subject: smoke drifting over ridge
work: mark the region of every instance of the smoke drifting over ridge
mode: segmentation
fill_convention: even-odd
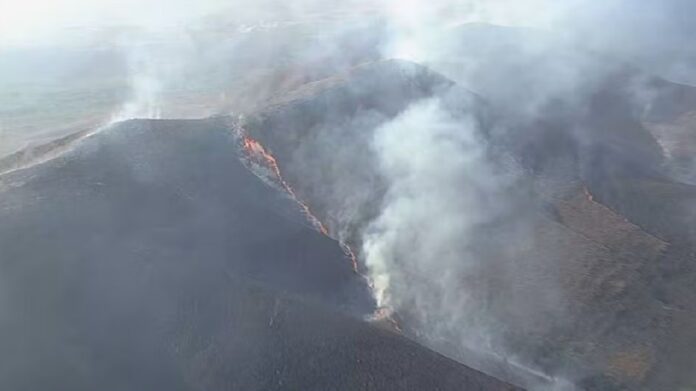
[[[495,44],[496,37],[470,37],[471,41],[462,41],[457,26],[467,23],[489,23],[543,30],[547,43],[521,37],[514,45],[523,47],[522,58],[532,59],[539,51],[547,53],[556,42],[574,43],[615,56],[678,81],[688,81],[696,56],[686,43],[693,34],[693,25],[686,15],[694,15],[692,4],[679,0],[637,5],[625,0],[598,3],[578,0],[554,1],[544,0],[440,1],[428,2],[423,0],[366,2],[349,0],[326,2],[305,0],[288,4],[270,0],[261,2],[209,0],[197,3],[149,1],[131,2],[62,0],[45,4],[39,0],[18,3],[9,0],[0,4],[0,14],[7,19],[0,23],[0,50],[9,54],[18,49],[41,50],[52,45],[73,48],[114,48],[116,57],[122,59],[128,91],[109,116],[120,120],[132,117],[200,117],[239,109],[245,103],[236,96],[223,96],[233,90],[262,91],[271,87],[246,88],[235,83],[258,70],[245,64],[245,58],[277,67],[278,49],[292,44],[283,39],[276,43],[255,39],[250,46],[248,36],[260,36],[272,30],[293,33],[304,26],[309,31],[321,31],[325,44],[313,42],[300,49],[304,58],[322,58],[329,51],[334,65],[350,66],[354,61],[350,35],[363,39],[345,26],[373,19],[385,29],[371,29],[384,58],[401,58],[431,65],[448,61],[477,47]],[[574,65],[570,60],[559,63],[560,69],[568,68],[570,75],[556,69],[557,78],[545,81],[546,85],[567,84],[569,76],[574,79],[571,90],[596,76],[596,70]],[[489,78],[504,78],[511,69],[491,64],[499,58],[488,58],[484,65]],[[196,108],[180,96],[202,91],[210,109]],[[478,64],[460,65],[456,81],[468,81],[477,74]],[[611,24],[614,34],[603,34],[596,25]],[[44,73],[46,65],[38,69],[29,67],[25,72]],[[333,49],[334,45],[349,48],[342,54]],[[50,6],[45,13],[35,13],[33,9]],[[84,67],[84,59],[76,58],[77,65]],[[0,61],[0,78],[6,73]],[[291,39],[307,39],[300,35]],[[8,77],[18,79],[12,72]],[[581,76],[572,75],[575,69]],[[55,15],[49,19],[41,15]]]
[[[496,20],[483,2],[458,9],[472,12],[451,13],[447,3],[407,2],[400,10],[387,4],[382,15],[387,25],[380,47],[383,57],[400,57],[427,64],[481,95],[487,103],[504,113],[494,127],[481,126],[465,115],[459,117],[437,100],[420,100],[401,109],[395,119],[360,107],[351,119],[331,116],[340,109],[320,99],[330,114],[318,130],[309,120],[298,119],[302,144],[279,160],[295,169],[293,181],[305,184],[310,199],[325,201],[330,189],[341,189],[343,201],[318,208],[328,213],[333,231],[357,229],[362,258],[371,274],[378,304],[392,308],[422,343],[500,376],[513,371],[532,373],[540,366],[547,375],[536,374],[538,383],[514,373],[507,376],[534,388],[565,380],[599,382],[593,360],[600,366],[601,359],[583,351],[579,359],[559,360],[565,353],[549,346],[547,340],[603,338],[584,326],[574,327],[582,319],[591,319],[580,304],[585,275],[573,268],[586,266],[563,246],[567,241],[591,248],[596,245],[558,222],[556,217],[532,212],[536,207],[530,187],[553,198],[584,180],[595,180],[596,172],[628,173],[660,170],[660,161],[653,152],[655,145],[636,118],[646,108],[639,98],[650,94],[638,69],[646,63],[626,65],[626,59],[599,50],[611,50],[611,41],[603,47],[582,44],[581,20],[554,36],[572,3],[556,3],[554,18],[541,22],[533,17],[517,28],[506,29],[485,25],[457,25],[466,21]],[[356,138],[367,136],[376,166],[387,192],[374,218],[366,226],[352,220],[366,216],[360,203],[364,190],[317,172],[320,168],[337,176],[371,177],[344,172],[355,169],[337,149],[354,151],[353,159],[364,160],[363,153],[352,150],[351,140],[332,139],[321,132],[332,125],[337,128],[355,126]],[[491,159],[487,137],[493,143],[524,151],[514,158],[499,153]],[[377,93],[361,83],[346,88],[356,95]],[[607,86],[615,89],[616,107],[605,103]],[[531,172],[543,174],[538,182],[529,183],[524,177]],[[587,5],[591,12],[602,12],[601,6]],[[294,136],[275,136],[293,143]],[[352,138],[336,130],[336,137]],[[635,155],[627,160],[623,149]],[[544,26],[543,32],[529,27]],[[561,177],[569,183],[556,184]]]
[[[111,111],[111,122],[134,118],[180,118],[245,112],[268,106],[277,93],[319,80],[371,60],[396,57],[427,65],[480,95],[486,106],[499,110],[494,125],[475,119],[479,106],[455,94],[424,93],[394,110],[355,110],[347,119],[330,118],[322,125],[336,132],[305,140],[280,165],[294,158],[293,188],[314,190],[320,196],[308,197],[330,215],[330,234],[361,249],[360,257],[371,277],[377,303],[403,319],[409,335],[445,354],[533,388],[567,377],[574,381],[595,375],[593,351],[572,354],[548,347],[546,340],[574,341],[592,333],[571,328],[583,314],[569,313],[582,306],[570,300],[579,291],[564,260],[574,258],[555,242],[576,241],[589,248],[591,241],[561,224],[555,211],[539,216],[533,190],[552,198],[581,182],[612,183],[616,177],[598,178],[594,171],[619,172],[623,181],[626,172],[663,173],[656,146],[638,119],[650,108],[654,97],[641,68],[675,80],[692,82],[693,54],[684,48],[684,39],[695,35],[684,15],[693,15],[691,3],[676,1],[639,5],[626,1],[597,2],[583,1],[381,1],[377,3],[297,1],[292,4],[239,2],[231,7],[211,3],[210,17],[179,15],[177,23],[154,23],[148,31],[130,27],[104,40],[117,45],[125,59],[128,94]],[[366,101],[400,99],[369,84],[347,87]],[[345,174],[347,163],[366,157],[374,172]],[[606,84],[625,95],[616,107],[604,103]],[[387,72],[404,72],[406,85],[418,78],[400,68],[384,66]],[[580,202],[594,203],[593,189],[584,188]],[[533,159],[556,148],[560,151],[541,163]],[[374,189],[351,186],[352,174],[357,184],[380,182]],[[619,33],[608,38],[604,28],[593,28],[603,22]],[[528,155],[499,151],[501,146],[533,152]],[[369,203],[378,203],[375,213],[363,213]],[[623,159],[622,148],[641,152]],[[561,177],[571,184],[545,186]],[[323,178],[317,171],[327,171],[340,179]],[[636,133],[610,133],[626,126]],[[594,116],[606,116],[606,123],[593,122]],[[328,105],[326,112],[339,112],[341,107]],[[530,171],[544,180],[528,180]],[[496,23],[513,27],[499,28],[484,23]],[[148,23],[133,17],[134,26]],[[304,118],[294,118],[301,129]]]
[[[535,319],[543,313],[558,319],[569,318],[564,309],[568,294],[560,285],[560,277],[551,265],[535,260],[526,253],[537,244],[533,233],[540,218],[532,212],[535,208],[521,167],[508,155],[492,148],[486,139],[491,130],[474,115],[477,105],[459,101],[447,93],[441,98],[437,97],[416,101],[393,119],[384,123],[374,130],[371,147],[377,162],[377,171],[387,186],[378,216],[364,228],[361,239],[363,260],[369,272],[378,306],[394,312],[411,334],[430,347],[497,376],[532,389],[570,390],[575,388],[562,377],[573,372],[567,368],[547,375],[526,357],[520,357],[509,347],[511,330],[542,333],[552,324],[543,325]],[[522,286],[539,278],[536,289]],[[540,273],[535,268],[548,269]]]
[[[461,243],[475,226],[496,217],[490,210],[490,206],[498,204],[489,197],[500,191],[499,179],[492,171],[486,159],[476,122],[465,118],[455,119],[441,108],[439,100],[435,98],[414,104],[393,120],[376,129],[372,146],[378,158],[380,172],[390,183],[385,205],[380,215],[368,230],[364,245],[365,261],[373,272],[379,305],[393,306],[409,289],[401,289],[401,294],[389,292],[391,270],[435,277],[435,273],[444,272],[443,279],[460,278],[455,270],[466,265],[466,243]],[[442,263],[431,269],[426,264],[435,260]],[[465,184],[465,193],[460,186],[447,186],[447,184]],[[457,241],[462,247],[452,247]],[[452,285],[445,282],[438,286]],[[396,266],[393,262],[403,263]]]
[[[503,263],[481,254],[482,232],[500,220],[509,219],[507,228],[496,228],[496,235],[505,251],[514,252],[530,222],[515,218],[513,208],[522,206],[523,201],[513,201],[513,187],[518,168],[493,162],[476,119],[463,114],[456,119],[437,97],[412,104],[398,116],[375,130],[372,146],[379,163],[378,170],[388,185],[380,214],[366,229],[363,238],[362,254],[372,280],[374,292],[378,306],[395,312],[411,331],[431,347],[454,356],[497,376],[504,376],[519,370],[527,380],[511,377],[509,381],[526,382],[526,386],[536,387],[553,381],[545,375],[532,381],[537,375],[533,369],[515,363],[512,352],[506,351],[501,342],[503,332],[497,321],[486,307],[492,304],[485,296],[495,293],[495,287],[486,282],[486,277],[512,260],[509,254],[502,254]],[[485,361],[497,361],[506,356],[503,372],[499,372]]]

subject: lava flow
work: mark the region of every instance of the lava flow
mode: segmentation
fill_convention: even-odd
[[[300,207],[306,217],[315,228],[324,235],[329,236],[329,232],[325,225],[315,216],[307,204],[302,202],[288,182],[284,180],[277,161],[273,155],[265,149],[261,143],[247,135],[244,131],[240,131],[242,146],[249,159],[270,170],[275,180]],[[341,247],[346,255],[351,261],[354,272],[358,273],[358,265],[357,258],[351,248],[346,244],[339,241]]]
[[[241,140],[241,145],[249,160],[270,170],[275,180],[300,207],[308,220],[318,231],[330,238],[329,232],[325,225],[315,216],[307,204],[300,200],[296,193],[287,181],[283,177],[278,163],[275,157],[258,141],[249,136],[244,129],[240,128],[238,134]],[[368,319],[374,322],[383,322],[388,325],[394,330],[398,332],[402,332],[399,324],[394,317],[391,309],[383,307],[378,309]],[[349,245],[339,240],[338,242],[345,254],[351,261],[353,270],[356,274],[360,274],[358,266],[357,256]],[[367,276],[362,275],[371,287],[373,288],[371,281]]]

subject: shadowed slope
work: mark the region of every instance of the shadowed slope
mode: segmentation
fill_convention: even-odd
[[[455,327],[449,335],[430,336],[451,318],[437,318],[427,307],[438,305],[437,291],[442,285],[421,275],[429,261],[404,270],[392,270],[391,288],[420,293],[412,302],[427,302],[425,313],[436,320],[420,322],[414,305],[396,309],[405,333],[453,358],[519,384],[533,384],[539,380],[533,372],[508,363],[504,352],[515,353],[521,362],[551,374],[566,375],[589,390],[670,388],[689,382],[670,375],[677,366],[687,375],[689,346],[668,352],[664,345],[676,346],[681,341],[692,341],[696,334],[690,331],[696,312],[690,303],[696,294],[687,281],[693,281],[693,241],[695,193],[691,187],[674,183],[661,170],[660,146],[633,113],[620,80],[611,81],[590,93],[587,113],[548,112],[531,124],[513,122],[516,117],[491,115],[491,107],[471,93],[426,68],[395,60],[364,65],[345,76],[308,85],[278,100],[279,104],[250,116],[244,126],[276,156],[287,180],[329,227],[329,231],[361,249],[361,236],[383,207],[390,180],[381,174],[373,142],[377,129],[420,100],[437,97],[453,119],[473,117],[495,164],[516,172],[517,179],[503,197],[493,193],[493,203],[507,206],[506,215],[473,229],[459,239],[471,245],[460,256],[461,264],[474,258],[474,265],[462,275],[460,287],[446,293],[470,297],[499,350],[473,352],[465,345],[479,343],[465,327]],[[444,182],[429,191],[456,188],[465,197],[472,185],[464,180]],[[438,228],[437,220],[430,227],[406,226],[399,235]],[[472,314],[471,307],[453,305],[447,309]],[[442,154],[435,164],[447,165],[451,157]],[[685,273],[678,281],[668,275],[678,269]],[[516,164],[504,166],[507,158]]]
[[[291,389],[314,390],[514,390],[511,386],[457,364],[392,333],[374,328],[354,318],[371,312],[374,306],[362,278],[354,273],[338,243],[314,230],[293,201],[252,174],[240,163],[238,147],[226,118],[196,121],[127,121],[86,139],[53,160],[0,176],[0,341],[2,362],[0,388],[16,390],[166,389],[171,390],[256,390]],[[354,316],[337,315],[335,309]]]

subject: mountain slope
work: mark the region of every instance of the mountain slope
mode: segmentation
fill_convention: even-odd
[[[364,279],[353,272],[350,262],[338,244],[312,227],[294,201],[247,170],[229,119],[221,118],[205,120],[135,120],[121,123],[79,141],[60,145],[63,153],[48,161],[0,175],[0,341],[2,362],[0,388],[17,390],[166,389],[170,390],[255,389],[352,390],[356,389],[395,390],[511,390],[515,388],[433,353],[393,333],[373,327],[356,318],[371,313],[374,307]]]
[[[531,122],[525,122],[432,71],[413,64],[393,61],[366,64],[342,77],[308,85],[279,99],[279,105],[249,115],[243,126],[275,155],[286,179],[330,228],[330,232],[361,250],[366,232],[395,193],[389,191],[392,179],[380,172],[380,155],[374,139],[384,126],[424,100],[437,99],[461,132],[468,132],[472,121],[481,136],[484,155],[502,178],[509,174],[516,178],[485,194],[487,209],[503,215],[491,218],[447,245],[450,253],[460,254],[460,264],[475,258],[474,266],[462,269],[457,289],[443,290],[442,271],[426,252],[424,262],[408,265],[398,258],[390,275],[391,288],[412,296],[410,302],[395,309],[405,334],[460,361],[516,383],[530,386],[545,381],[534,375],[534,367],[560,378],[567,377],[588,390],[623,389],[671,389],[691,380],[665,375],[692,364],[687,355],[692,343],[671,352],[663,347],[694,339],[692,323],[696,312],[690,304],[696,295],[689,283],[696,275],[692,266],[695,193],[691,187],[674,182],[661,168],[662,157],[658,143],[633,112],[618,80],[590,93],[588,112],[550,111]],[[472,164],[435,187],[410,189],[408,196],[416,198],[422,193],[455,191],[466,200],[477,180],[468,174],[483,165]],[[439,230],[442,216],[423,227],[413,223],[398,232],[419,247],[419,233]],[[466,318],[482,319],[484,337],[495,341],[480,352],[470,347],[479,343]],[[442,154],[433,159],[438,170],[429,171],[435,178],[459,157]],[[422,159],[433,146],[424,144],[413,150],[412,160]],[[446,303],[441,314],[436,309],[448,295],[470,299]],[[424,207],[423,214],[448,207],[440,203]],[[684,273],[679,282],[667,275],[673,268]],[[464,221],[468,216],[452,208],[449,213]],[[406,166],[394,169],[405,178],[411,174]],[[427,129],[437,130],[437,124],[418,123]],[[457,253],[458,243],[467,243],[467,249]],[[462,319],[449,317],[459,311],[466,314]],[[412,130],[405,127],[396,129],[405,135]],[[408,250],[399,253],[400,258],[409,257]],[[457,274],[457,266],[452,265],[449,274]],[[520,361],[506,360],[511,353]]]

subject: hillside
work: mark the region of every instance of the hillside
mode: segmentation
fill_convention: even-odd
[[[474,118],[486,149],[475,169],[485,169],[487,164],[515,179],[496,188],[482,190],[491,201],[505,206],[496,219],[488,218],[459,241],[468,245],[465,251],[452,247],[449,251],[476,259],[476,265],[461,270],[458,285],[439,294],[471,295],[473,303],[462,303],[460,311],[450,303],[439,313],[442,298],[431,294],[432,287],[440,286],[438,270],[419,263],[391,271],[391,287],[414,300],[395,308],[405,333],[418,341],[460,361],[512,382],[532,387],[540,381],[531,368],[572,378],[587,390],[669,388],[686,380],[664,375],[689,366],[690,343],[679,348],[672,344],[694,340],[692,324],[695,312],[691,304],[696,294],[688,285],[693,279],[693,229],[696,225],[691,206],[696,203],[694,188],[675,182],[659,168],[662,157],[657,142],[609,85],[591,95],[593,110],[580,116],[540,118],[541,127],[509,127],[511,118],[505,111],[424,67],[402,62],[382,62],[364,65],[342,76],[311,84],[278,99],[280,103],[246,117],[243,126],[275,155],[286,179],[329,227],[332,234],[363,250],[365,233],[390,199],[391,178],[380,172],[380,152],[373,143],[385,126],[424,100],[438,99],[451,118]],[[467,322],[450,318],[458,311],[482,317],[483,329],[492,333],[499,355],[511,350],[523,365],[494,359],[472,347],[478,343],[453,328],[446,337],[431,334],[436,322]],[[466,200],[468,183],[447,182]],[[667,270],[681,269],[683,284],[666,276]],[[588,132],[579,135],[566,126],[570,123],[582,124]],[[424,313],[412,306],[420,300],[427,305]],[[443,168],[454,156],[441,155]]]
[[[238,389],[369,390],[512,390],[517,389],[419,346],[401,336],[363,322],[362,318],[375,309],[364,278],[356,274],[339,244],[311,227],[297,204],[276,187],[249,171],[229,119],[216,118],[207,120],[135,120],[115,125],[75,143],[58,143],[63,153],[47,161],[0,176],[0,269],[3,303],[0,307],[0,344],[3,348],[0,387],[15,390],[89,390],[158,389],[181,390]]]

